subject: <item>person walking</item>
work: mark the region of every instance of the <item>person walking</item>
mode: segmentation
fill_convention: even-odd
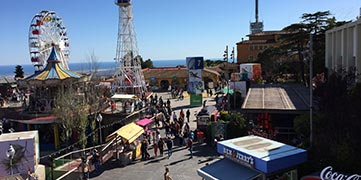
[[[166,166],[164,176],[164,180],[172,180],[172,178],[170,176],[169,168],[167,167]]]
[[[177,116],[175,110],[173,113],[173,121],[176,122],[177,120]]]
[[[160,152],[160,156],[163,156],[164,148],[164,142],[163,138],[160,138],[158,142],[158,147]]]
[[[94,166],[96,174],[97,173],[99,172],[100,166],[100,155],[96,149],[94,149],[92,157],[92,163]]]
[[[168,160],[172,154],[172,149],[173,143],[171,138],[169,136],[166,143],[168,154]]]
[[[184,120],[185,115],[183,109],[181,109],[180,114],[180,119]]]
[[[190,113],[189,109],[187,109],[186,114],[187,122],[189,122],[190,117]]]
[[[193,146],[193,142],[192,138],[188,138],[188,145],[187,145],[189,149],[188,149],[190,152],[190,158],[193,158],[193,154],[192,150]]]

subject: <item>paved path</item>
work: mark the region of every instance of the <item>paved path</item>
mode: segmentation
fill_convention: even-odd
[[[136,160],[131,164],[123,167],[115,160],[111,160],[101,166],[101,170],[99,174],[92,174],[90,179],[107,180],[121,179],[124,180],[139,180],[143,179],[152,180],[150,179],[158,180],[163,179],[163,175],[165,171],[165,166],[169,167],[171,176],[175,180],[180,180],[201,179],[197,174],[196,170],[206,165],[206,163],[210,163],[220,158],[217,155],[214,148],[206,145],[205,143],[202,144],[196,143],[193,150],[193,158],[190,158],[188,150],[183,146],[179,146],[175,143],[172,156],[168,159],[166,154],[162,157],[154,157],[153,150],[147,150],[152,157],[151,160],[144,161]],[[181,108],[185,112],[188,108],[191,111],[190,126],[193,131],[196,127],[196,125],[194,113],[200,111],[201,107],[188,107],[189,103],[189,99],[185,99],[181,101],[178,101],[171,99],[171,105],[175,110],[178,116]],[[157,93],[158,97],[161,96],[165,102],[169,96],[167,93]],[[211,105],[216,103],[210,98],[203,98],[207,101],[207,105]],[[164,131],[162,128],[161,132],[163,135]]]

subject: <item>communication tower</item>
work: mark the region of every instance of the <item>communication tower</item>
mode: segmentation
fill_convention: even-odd
[[[115,60],[117,61],[118,65],[117,69],[112,86],[112,90],[117,93],[132,94],[137,94],[139,95],[146,91],[146,85],[144,80],[144,76],[141,70],[141,62],[140,57],[138,53],[138,49],[137,44],[136,35],[133,23],[132,4],[132,0],[115,0],[115,4],[119,7],[119,17],[118,34],[116,54]]]
[[[258,0],[255,0],[255,16],[256,20],[255,22],[251,22],[250,24],[250,28],[251,34],[253,34],[258,33],[263,31],[263,22],[259,22],[258,17]]]

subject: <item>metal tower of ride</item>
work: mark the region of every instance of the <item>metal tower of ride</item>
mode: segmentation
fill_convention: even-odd
[[[141,62],[138,50],[135,29],[134,31],[132,12],[132,4],[131,0],[115,0],[115,4],[119,7],[119,19],[118,34],[116,54],[115,60],[118,62],[118,68],[112,86],[114,92],[130,94],[141,94],[146,91],[146,86],[143,74],[141,70]]]

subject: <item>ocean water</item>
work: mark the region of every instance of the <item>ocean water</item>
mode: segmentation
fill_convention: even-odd
[[[183,60],[153,60],[153,65],[156,67],[174,67],[178,65],[183,65],[187,64],[185,59]],[[80,72],[88,72],[91,68],[90,64],[87,62],[81,63],[83,62],[78,62],[76,63],[69,63],[69,69],[73,71]],[[14,75],[14,73],[16,65],[0,65],[0,76],[5,76]],[[98,69],[100,70],[104,70],[106,69],[115,71],[116,67],[116,63],[114,61],[112,62],[98,62]],[[25,75],[30,75],[34,73],[34,68],[32,64],[22,64],[23,70]]]

